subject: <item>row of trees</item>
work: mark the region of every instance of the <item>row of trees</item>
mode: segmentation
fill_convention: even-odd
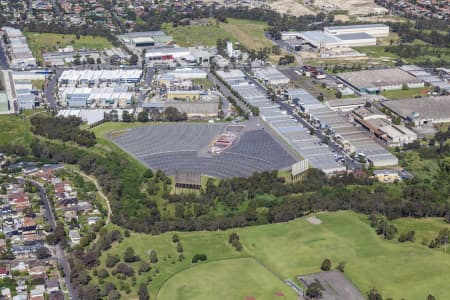
[[[138,113],[136,117],[131,113],[126,110],[122,111],[122,122],[132,122],[136,121],[143,122],[147,122],[151,120],[154,121],[165,121],[174,122],[185,121],[188,119],[186,113],[181,113],[177,108],[169,106],[162,113],[157,109],[153,109],[149,112],[145,110]],[[115,109],[110,112],[105,114],[105,121],[118,122],[119,120],[118,112]]]

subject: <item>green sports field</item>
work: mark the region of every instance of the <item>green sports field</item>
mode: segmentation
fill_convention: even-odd
[[[170,279],[158,295],[158,299],[170,299],[174,300],[195,299],[244,299],[252,297],[259,300],[286,299],[295,299],[296,294],[291,289],[272,273],[268,272],[265,268],[252,258],[240,258],[213,262],[188,269],[175,275],[174,277]]]
[[[176,246],[171,240],[172,232],[155,236],[135,233],[103,254],[101,260],[101,268],[105,265],[106,253],[120,254],[121,259],[126,248],[131,245],[140,257],[147,260],[150,248],[157,251],[159,259],[150,272],[137,277],[138,285],[131,287],[131,295],[135,294],[140,282],[151,276],[152,280],[149,287],[152,299],[196,299],[213,299],[212,295],[221,295],[220,299],[244,299],[249,296],[257,296],[256,299],[277,299],[273,295],[274,291],[281,291],[286,295],[286,299],[296,299],[284,286],[281,279],[295,279],[297,275],[318,272],[323,259],[330,258],[334,267],[341,261],[346,261],[345,275],[365,294],[370,288],[377,288],[385,298],[391,297],[395,299],[422,300],[431,293],[438,299],[450,299],[450,290],[446,288],[447,279],[450,278],[450,257],[441,250],[431,250],[419,240],[413,243],[402,243],[382,240],[368,224],[366,216],[348,212],[316,214],[324,222],[320,225],[312,225],[304,218],[285,223],[249,227],[221,232],[191,232],[178,234],[184,249],[185,260],[179,262]],[[400,233],[415,228],[420,238],[425,235],[434,238],[440,228],[450,226],[438,219],[433,219],[431,230],[428,221],[404,219],[395,221]],[[237,232],[245,249],[241,252],[236,252],[228,243],[228,237],[231,232]],[[197,253],[207,254],[208,262],[195,265],[191,263],[191,257]],[[112,275],[107,280],[119,285],[121,281]],[[271,282],[262,289],[259,282]],[[139,263],[131,263],[137,271]],[[243,282],[237,286],[236,278]],[[225,269],[230,275],[222,274]],[[242,261],[235,258],[249,258]],[[94,284],[98,279],[94,276]]]

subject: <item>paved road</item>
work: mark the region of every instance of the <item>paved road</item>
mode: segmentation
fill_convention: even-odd
[[[50,108],[55,109],[57,108],[57,101],[55,97],[55,93],[59,77],[63,71],[63,69],[56,69],[55,73],[51,75],[50,80],[49,80],[44,88],[44,92],[46,101]]]
[[[249,108],[232,94],[229,88],[222,83],[219,79],[218,77],[213,74],[208,70],[206,70],[207,73],[209,78],[219,87],[220,91],[225,97],[225,98],[232,97],[236,102],[245,112],[249,113],[251,112]]]
[[[63,250],[60,245],[55,245],[55,258],[58,260],[64,271],[65,282],[71,299],[78,299],[77,294],[77,290],[73,289],[70,278],[71,276],[70,266],[66,258]],[[48,223],[49,223],[53,230],[56,228],[56,221],[48,198],[46,192],[45,187],[40,184],[40,183],[33,180],[27,179],[38,189],[40,197],[44,205],[45,210],[45,214]],[[18,182],[22,183],[26,180],[22,178],[17,178]]]
[[[0,40],[0,65],[1,69],[9,69],[9,65],[8,60],[6,56],[5,47],[5,45],[2,40],[1,42]]]
[[[155,73],[155,68],[151,67],[146,67],[143,80],[145,90],[140,91],[140,93],[138,97],[138,104],[137,102],[138,111],[142,108],[143,104],[145,101],[148,91],[149,87],[150,89],[152,85],[153,78],[156,72]]]

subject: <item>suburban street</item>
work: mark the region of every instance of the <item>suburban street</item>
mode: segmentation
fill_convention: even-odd
[[[70,276],[71,272],[70,271],[70,266],[66,258],[63,250],[59,244],[54,247],[55,256],[54,257],[58,260],[64,271],[65,283],[71,299],[78,299],[76,290],[72,286]],[[39,194],[44,206],[45,212],[45,216],[50,226],[51,226],[54,231],[56,227],[56,223],[52,208],[46,193],[45,187],[40,184],[40,183],[30,179],[25,180],[29,180],[39,191]],[[25,182],[24,178],[15,178],[21,183]]]

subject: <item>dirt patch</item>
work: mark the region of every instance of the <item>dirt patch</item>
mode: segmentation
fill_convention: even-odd
[[[350,21],[350,17],[347,15],[335,15],[334,18],[335,21],[347,22]]]
[[[318,218],[315,216],[311,216],[306,219],[309,223],[314,225],[318,225],[322,224],[322,221]]]
[[[272,9],[282,14],[284,14],[296,16],[309,15],[315,15],[315,12],[314,12],[300,3],[296,0],[279,0],[270,4],[271,9]]]
[[[375,12],[375,13],[384,11],[384,9],[376,4],[375,4],[374,0],[316,0],[313,5],[324,11],[344,10],[348,12],[349,15],[367,15]]]

